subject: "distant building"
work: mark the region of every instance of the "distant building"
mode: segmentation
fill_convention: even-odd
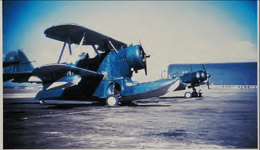
[[[256,89],[259,87],[256,85],[212,85],[211,83],[210,88],[211,89],[223,89],[227,90],[232,89],[238,89],[245,90],[243,89],[248,90],[252,89]],[[207,85],[200,85],[200,88],[208,88]]]

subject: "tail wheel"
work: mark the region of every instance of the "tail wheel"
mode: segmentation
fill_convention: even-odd
[[[119,99],[116,95],[113,94],[109,95],[106,99],[106,105],[109,106],[114,107],[112,106],[117,106],[119,102]]]
[[[190,92],[186,92],[184,95],[185,98],[191,98],[192,96],[192,94]]]

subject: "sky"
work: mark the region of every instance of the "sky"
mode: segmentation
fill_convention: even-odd
[[[57,63],[63,44],[63,43],[45,37],[44,32],[48,27],[61,24],[74,23],[93,30],[128,44],[137,44],[141,42],[146,53],[151,56],[148,60],[148,76],[145,76],[143,71],[133,75],[133,79],[139,81],[149,81],[161,78],[161,70],[167,69],[169,64],[193,63],[243,62],[254,62],[258,60],[257,37],[257,1],[166,1],[162,2],[150,1],[135,1],[131,2],[117,1],[10,1],[5,1],[2,3],[3,15],[3,55],[12,50],[22,49],[30,60],[35,60],[34,67],[50,63]],[[68,48],[65,49],[63,57],[61,61],[73,61],[80,51],[87,50],[90,54],[94,54],[94,50],[84,47],[79,48],[72,44],[73,57],[69,56]]]

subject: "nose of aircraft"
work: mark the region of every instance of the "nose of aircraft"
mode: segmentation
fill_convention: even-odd
[[[207,78],[211,77],[211,75],[209,74],[207,74]]]

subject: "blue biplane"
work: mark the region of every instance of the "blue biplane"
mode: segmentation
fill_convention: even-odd
[[[43,89],[36,95],[35,99],[40,101],[41,105],[46,100],[82,100],[89,101],[98,100],[109,106],[115,106],[119,104],[124,104],[129,105],[135,100],[161,96],[178,88],[180,81],[178,78],[170,79],[165,79],[152,82],[140,83],[133,82],[131,78],[133,73],[139,70],[144,69],[147,76],[147,60],[150,56],[145,53],[141,44],[128,46],[124,43],[81,26],[69,24],[53,26],[45,30],[44,34],[49,38],[64,42],[62,50],[57,63],[44,65],[33,69],[29,61],[25,56],[22,51],[7,53],[4,63],[8,66],[12,65],[14,69],[4,72],[3,77],[3,81],[22,82],[40,82],[30,80],[32,76],[38,77],[43,85]],[[92,46],[96,54],[96,57],[90,58],[87,54],[74,64],[60,63],[64,50],[67,44],[68,44],[70,54],[72,55],[71,44]]]

